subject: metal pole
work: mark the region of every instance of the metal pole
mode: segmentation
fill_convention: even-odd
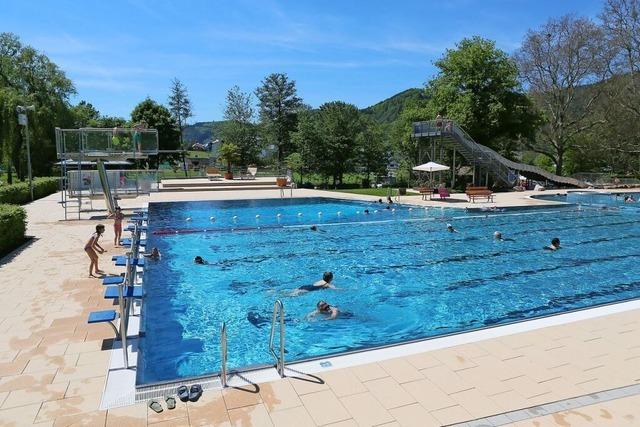
[[[28,124],[28,117],[27,120],[25,127],[26,140],[27,150],[28,172],[28,175],[30,191],[31,201],[35,200],[34,199],[33,188],[32,174],[32,170],[30,150],[30,144]]]
[[[227,387],[227,341],[226,326],[226,322],[223,322],[221,329],[220,345],[221,351],[221,384],[223,388]]]

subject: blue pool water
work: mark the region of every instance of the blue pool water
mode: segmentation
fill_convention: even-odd
[[[495,212],[470,212],[454,209],[396,207],[395,213],[378,204],[315,198],[309,199],[167,203],[149,204],[150,231],[147,244],[158,247],[164,258],[145,267],[142,324],[146,334],[141,340],[137,383],[143,384],[215,373],[220,370],[219,335],[221,322],[227,321],[230,369],[274,362],[267,351],[270,320],[275,299],[282,299],[286,313],[286,359],[290,361],[430,337],[541,316],[640,296],[637,261],[640,254],[640,210],[563,207]],[[308,321],[306,316],[322,298],[349,314],[334,321]],[[334,271],[337,290],[322,290],[291,298],[289,291],[320,279],[324,271]],[[542,250],[552,237],[560,237],[563,249],[554,253]],[[494,241],[491,236],[496,229],[514,241]],[[193,265],[195,255],[202,255],[210,265]],[[451,223],[460,233],[447,233],[445,224]],[[321,231],[310,231],[309,225],[316,223]]]

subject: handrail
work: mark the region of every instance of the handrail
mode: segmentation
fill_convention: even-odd
[[[276,368],[281,378],[285,376],[284,372],[285,360],[285,340],[284,317],[284,308],[281,300],[276,300],[274,304],[274,308],[269,341],[269,350],[276,362]],[[274,342],[276,321],[278,317],[279,314],[280,337],[279,350],[279,356],[274,350]]]
[[[226,322],[223,322],[221,328],[220,340],[221,362],[221,373],[220,377],[222,386],[223,388],[227,387],[227,339],[226,326]]]

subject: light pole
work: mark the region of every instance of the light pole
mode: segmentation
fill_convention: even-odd
[[[27,111],[35,111],[35,105],[31,105],[26,107],[22,106],[17,106],[16,110],[18,114],[18,120],[19,124],[25,127],[25,134],[27,150],[28,172],[29,185],[30,191],[31,201],[35,200],[34,199],[33,188],[32,173],[29,138],[28,122],[28,118]]]

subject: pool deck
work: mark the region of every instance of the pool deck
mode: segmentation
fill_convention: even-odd
[[[111,356],[113,332],[107,325],[86,325],[88,312],[113,307],[104,297],[100,280],[87,278],[87,260],[82,248],[97,223],[104,222],[104,211],[84,213],[81,221],[60,221],[64,212],[58,203],[59,195],[53,195],[25,206],[29,215],[28,234],[35,238],[0,262],[0,409],[0,426],[18,425],[167,426],[199,425],[248,426],[397,426],[464,425],[571,426],[640,425],[640,310],[636,309],[524,332],[308,375],[299,374],[282,380],[220,391],[206,391],[198,403],[181,403],[173,410],[156,414],[143,403],[107,410],[98,410]],[[281,197],[279,190],[160,193],[120,201],[123,208],[145,207],[149,201],[209,200]],[[543,206],[551,203],[527,198],[533,192],[496,194],[496,204],[466,203],[464,195],[454,195],[450,202],[422,201],[420,196],[401,197],[403,203],[460,208],[490,206]],[[108,225],[103,245],[108,252],[101,256],[101,267],[108,273],[120,272],[110,263],[110,256],[123,250],[112,246],[112,226]],[[298,189],[293,197],[334,197],[374,201],[376,197]],[[564,400],[578,397],[579,406]],[[486,421],[482,418],[504,414]],[[94,201],[94,208],[105,205]]]

